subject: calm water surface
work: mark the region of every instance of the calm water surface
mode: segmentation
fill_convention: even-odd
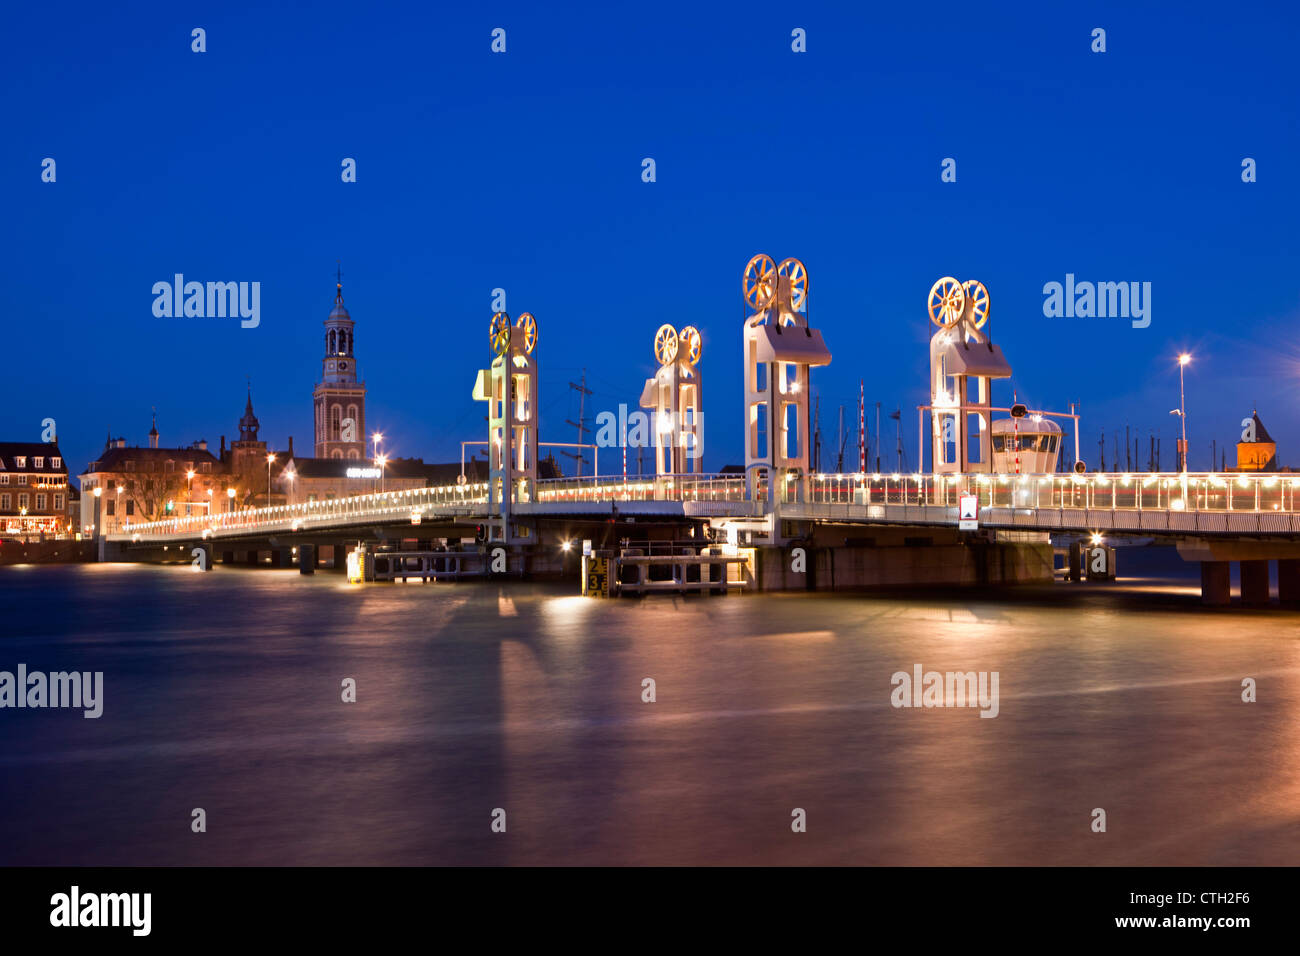
[[[103,670],[104,717],[88,721],[77,711],[0,710],[0,864],[1300,864],[1300,613],[1201,610],[1192,565],[1121,553],[1122,566],[1144,577],[1118,585],[1052,585],[981,596],[965,592],[653,598],[602,602],[573,596],[569,586],[461,584],[349,586],[328,572],[305,578],[292,571],[101,565],[0,568],[0,670]],[[982,720],[974,709],[892,709],[890,676],[919,662],[925,669],[1000,672],[1000,716]],[[1241,703],[1241,678],[1258,680],[1259,703]],[[1107,810],[1108,833],[1089,831],[1093,807]],[[190,832],[192,808],[207,810],[208,833]],[[344,677],[357,680],[358,703],[340,702]],[[807,810],[808,833],[790,832],[794,807]],[[506,809],[507,834],[490,832],[491,812]],[[657,703],[641,702],[642,678],[657,681]]]

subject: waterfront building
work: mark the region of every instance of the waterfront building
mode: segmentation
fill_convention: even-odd
[[[65,512],[68,493],[68,471],[57,442],[0,442],[0,533],[16,535],[65,533],[68,529]]]
[[[173,516],[214,513],[227,507],[228,472],[221,460],[208,451],[206,440],[198,440],[185,447],[161,447],[155,417],[149,433],[147,446],[128,446],[125,438],[109,436],[102,452],[80,475],[81,497],[80,531],[92,532],[100,515],[106,530],[114,531],[130,523],[153,521]]]

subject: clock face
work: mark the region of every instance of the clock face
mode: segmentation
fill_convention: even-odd
[[[341,371],[346,371],[347,367],[347,362],[338,362],[338,369]]]

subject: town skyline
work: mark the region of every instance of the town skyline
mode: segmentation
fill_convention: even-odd
[[[925,292],[939,276],[979,277],[993,297],[989,333],[1017,362],[994,396],[1063,411],[1080,401],[1083,458],[1095,468],[1103,429],[1108,465],[1126,423],[1142,444],[1158,431],[1166,468],[1173,459],[1180,353],[1191,353],[1185,392],[1191,467],[1205,469],[1256,408],[1289,465],[1300,442],[1300,350],[1289,342],[1300,308],[1292,273],[1300,242],[1276,211],[1297,205],[1295,85],[1285,81],[1285,21],[1215,24],[1120,8],[1094,11],[1110,42],[1096,53],[1092,23],[1064,10],[988,16],[950,3],[925,24],[849,10],[832,14],[760,6],[742,26],[720,13],[691,9],[685,31],[672,16],[552,20],[525,8],[500,10],[509,44],[494,54],[490,24],[465,11],[412,11],[401,37],[340,4],[307,21],[278,9],[252,20],[239,11],[213,11],[202,54],[191,50],[189,13],[156,6],[139,15],[146,35],[130,38],[107,12],[90,12],[66,37],[46,29],[42,11],[18,11],[14,32],[32,37],[10,65],[44,77],[28,96],[9,100],[14,149],[0,160],[0,184],[15,224],[5,247],[13,347],[27,358],[14,373],[7,436],[29,438],[51,417],[75,473],[96,455],[108,430],[142,442],[154,406],[167,444],[233,433],[250,376],[259,415],[273,444],[311,434],[304,399],[318,379],[318,336],[333,297],[336,262],[358,330],[357,358],[370,389],[367,428],[392,436],[391,453],[447,462],[487,431],[470,389],[491,356],[486,329],[500,288],[509,311],[538,317],[542,440],[574,441],[577,383],[587,369],[588,416],[634,402],[653,368],[652,337],[663,320],[702,332],[706,469],[741,460],[740,268],[757,251],[807,263],[812,317],[844,349],[814,377],[825,453],[863,388],[869,408],[902,409],[902,440],[915,466],[915,407],[927,400]],[[259,321],[154,315],[155,283],[180,275],[202,282],[259,283]],[[1057,315],[1044,288],[1072,276],[1094,284],[1149,283],[1140,318]],[[319,51],[342,54],[336,94],[321,96],[296,78],[331,73]],[[975,31],[981,54],[914,68],[936,45],[956,50]],[[81,388],[50,389],[71,356],[81,362]],[[156,116],[207,116],[160,136]],[[113,58],[114,38],[143,52],[126,65]],[[1003,63],[1036,78],[1021,92]],[[43,182],[43,158],[57,162],[57,179]],[[1055,137],[1088,116],[1090,132]],[[792,50],[792,28],[805,31],[804,52]],[[130,98],[139,109],[114,111],[115,98]],[[887,449],[896,434],[882,415]]]

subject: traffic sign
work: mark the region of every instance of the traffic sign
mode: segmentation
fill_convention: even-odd
[[[977,494],[963,493],[959,495],[959,530],[970,531],[978,529],[978,512],[979,502]]]

